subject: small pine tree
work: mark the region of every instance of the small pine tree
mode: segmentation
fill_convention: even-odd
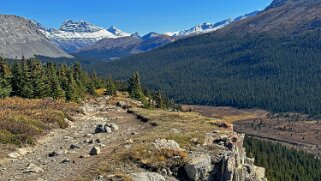
[[[65,93],[63,89],[61,88],[59,80],[57,74],[57,69],[55,65],[51,63],[47,63],[47,67],[48,81],[51,92],[51,97],[55,99],[65,99]]]
[[[15,62],[12,67],[12,72],[13,76],[12,81],[12,95],[16,96],[20,96],[22,95],[21,91],[23,86],[23,72],[22,68],[21,63],[17,62]]]
[[[80,63],[78,62],[76,63],[72,66],[73,72],[73,77],[78,87],[78,94],[80,97],[84,97],[87,90],[86,89],[85,82],[85,78],[84,74],[81,69]]]
[[[155,106],[156,108],[160,108],[162,109],[166,107],[166,105],[164,97],[161,92],[160,90],[158,91],[156,91],[154,95],[154,100],[156,105]]]
[[[99,78],[95,72],[94,73],[91,77],[91,81],[93,82],[96,89],[104,88],[103,87],[102,79]]]
[[[106,90],[105,94],[108,95],[116,95],[116,86],[114,82],[111,78],[108,78],[106,81]]]
[[[10,96],[12,89],[12,87],[10,82],[11,76],[11,72],[9,66],[6,64],[4,59],[0,56],[0,99],[2,99],[6,97]]]
[[[67,75],[68,69],[67,65],[63,64],[64,65],[60,65],[58,72],[58,76],[60,84],[62,88],[65,92],[67,91],[68,83],[68,79]]]
[[[95,87],[94,82],[90,81],[87,83],[87,93],[91,95],[97,95]]]
[[[78,101],[79,97],[78,90],[78,86],[75,80],[74,81],[73,72],[71,69],[69,72],[68,70],[67,76],[68,80],[66,90],[66,99],[69,101]]]
[[[137,72],[135,72],[129,80],[129,86],[128,90],[130,97],[135,99],[140,100],[142,101],[144,97],[143,90],[141,85],[139,73]]]
[[[31,83],[33,86],[34,98],[42,98],[47,97],[50,95],[48,82],[47,75],[46,75],[42,65],[40,61],[38,60],[34,60],[31,64]]]
[[[22,78],[21,95],[19,96],[27,98],[34,98],[34,88],[32,84],[31,85],[32,79],[32,74],[31,69],[32,63],[32,59],[27,59],[29,60],[24,59],[24,57],[23,57],[20,63],[21,63],[22,71]]]

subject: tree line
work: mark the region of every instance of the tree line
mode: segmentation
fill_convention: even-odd
[[[69,101],[78,101],[88,94],[92,96],[96,94],[95,90],[103,86],[103,80],[99,78],[94,74],[90,75],[81,69],[80,64],[76,63],[69,67],[65,64],[59,65],[49,62],[43,65],[39,60],[31,58],[29,59],[22,58],[22,60],[16,61],[12,64],[7,64],[4,59],[0,56],[0,98],[3,98],[11,96],[16,96],[26,98],[39,98],[51,97],[55,99],[63,99]]]
[[[302,151],[298,151],[287,147],[280,144],[272,143],[268,141],[264,141],[254,138],[246,137],[244,141],[244,145],[249,157],[255,158],[255,164],[259,166],[265,167],[268,180],[275,181],[314,181],[321,180],[321,160],[313,155],[306,153]]]
[[[82,69],[79,63],[75,63],[69,66],[65,64],[57,65],[51,62],[48,62],[44,64],[39,60],[32,58],[28,59],[22,58],[22,60],[16,61],[12,64],[9,64],[0,56],[0,98],[2,99],[11,96],[16,96],[30,99],[35,98],[39,99],[49,97],[56,99],[62,99],[68,101],[79,101],[87,95],[96,95],[96,89],[105,89],[105,95],[116,95],[116,91],[124,91],[128,92],[131,98],[141,101],[146,108],[177,109],[179,109],[179,106],[175,104],[174,100],[168,98],[160,91],[155,91],[153,92],[143,88],[138,72],[134,72],[128,81],[116,81],[111,78],[103,79],[95,75],[97,74],[89,74]]]

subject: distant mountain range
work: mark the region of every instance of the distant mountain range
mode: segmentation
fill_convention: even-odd
[[[81,21],[77,22],[70,20],[65,21],[58,30],[54,29],[47,29],[38,23],[34,23],[39,27],[40,31],[61,48],[65,51],[72,54],[77,57],[88,58],[102,59],[119,58],[133,54],[141,53],[156,49],[167,44],[186,37],[212,32],[225,27],[230,24],[255,15],[259,12],[256,11],[233,19],[228,19],[214,24],[206,23],[178,32],[161,34],[154,32],[149,33],[143,36],[141,36],[136,33],[131,34],[123,31],[113,26],[107,29],[97,26],[85,21]]]
[[[114,39],[112,38],[107,38],[103,39],[88,47],[80,50],[75,56],[86,58],[93,58],[105,60],[108,59],[114,59],[140,53],[147,52],[173,42],[178,39],[167,35],[152,32],[147,34],[142,37],[137,34],[133,34],[130,36],[122,37]]]
[[[178,32],[170,32],[164,33],[167,35],[177,37],[183,37],[196,35],[213,32],[215,31],[223,28],[234,22],[237,22],[244,19],[255,16],[261,11],[254,11],[254,12],[243,15],[238,17],[234,19],[227,19],[220,22],[214,23],[216,24],[208,23],[204,23],[186,30],[185,30]]]
[[[94,25],[86,21],[78,21],[67,20],[61,25],[59,29],[47,28],[35,21],[28,20],[24,18],[12,15],[1,15],[0,21],[0,34],[0,45],[4,45],[0,48],[0,52],[6,57],[14,58],[21,57],[23,53],[26,57],[30,57],[34,55],[38,55],[50,57],[65,57],[72,58],[72,56],[90,59],[110,59],[119,58],[131,55],[150,51],[158,48],[183,38],[216,31],[225,27],[233,23],[252,16],[256,15],[258,11],[233,19],[228,19],[214,24],[206,23],[178,32],[166,33],[162,34],[154,32],[141,36],[136,33],[127,33],[113,26],[105,28]],[[10,31],[12,29],[15,31]]]

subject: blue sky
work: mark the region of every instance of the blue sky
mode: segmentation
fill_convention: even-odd
[[[162,33],[166,32],[183,30],[204,22],[214,23],[232,17],[236,17],[240,15],[254,11],[263,9],[270,4],[272,0],[4,0],[0,2],[0,14],[14,14],[38,21],[46,27],[58,28],[64,20],[70,19],[73,20],[86,20],[103,27],[108,27],[113,25],[127,32],[138,32],[142,34],[153,31]]]

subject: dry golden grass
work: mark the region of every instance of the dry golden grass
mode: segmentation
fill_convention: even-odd
[[[220,119],[225,122],[228,123],[232,123],[236,121],[240,121],[244,120],[255,119],[259,118],[264,117],[268,114],[268,112],[263,110],[247,109],[240,109],[229,107],[219,107],[207,106],[187,105],[183,105],[183,109],[187,111],[191,109],[196,112],[198,112],[208,117]]]
[[[105,93],[106,89],[102,88],[100,89],[96,89],[95,91],[98,96],[103,96]]]
[[[129,94],[126,92],[117,92],[116,95],[111,97],[107,102],[107,103],[111,105],[115,105],[119,102],[123,102],[127,104],[128,105],[133,108],[138,107],[140,106],[136,103],[138,102],[134,100],[130,98],[129,99]]]
[[[35,137],[41,134],[46,130],[54,128],[65,128],[68,126],[66,122],[65,124],[64,118],[68,117],[69,114],[76,111],[77,104],[73,103],[65,103],[64,101],[58,100],[57,101],[50,99],[24,99],[15,97],[13,98],[7,98],[0,101],[0,143],[5,144],[13,144],[17,145],[26,144],[32,144]]]
[[[199,140],[199,144],[203,144],[205,139],[205,135],[217,128],[217,127],[211,123],[219,121],[218,120],[201,116],[200,114],[191,112],[170,112],[165,110],[153,109],[155,110],[139,108],[130,109],[137,115],[143,116],[149,120],[148,124],[158,125],[156,126],[151,126],[145,129],[145,131],[137,135],[131,137],[134,143],[130,149],[124,149],[122,146],[111,154],[108,154],[108,158],[102,162],[100,166],[98,166],[98,173],[103,174],[114,174],[115,172],[126,173],[126,170],[130,167],[132,171],[135,170],[139,171],[139,168],[144,168],[153,171],[160,168],[177,167],[184,165],[189,160],[188,150],[196,149],[196,145],[190,142],[191,138],[196,138]],[[182,150],[162,149],[157,149],[152,145],[158,138],[170,140],[173,140],[180,144]],[[126,169],[121,168],[126,163]]]
[[[133,109],[136,115],[141,115],[149,119],[153,123],[160,125],[155,127],[144,137],[138,138],[147,141],[153,141],[158,138],[162,138],[176,141],[184,148],[188,148],[194,146],[190,142],[190,138],[196,138],[202,142],[203,142],[206,133],[210,132],[217,127],[212,124],[214,122],[218,122],[219,120],[206,117],[200,115],[200,114],[192,112],[170,112],[165,110],[155,109],[157,110],[143,109]]]

